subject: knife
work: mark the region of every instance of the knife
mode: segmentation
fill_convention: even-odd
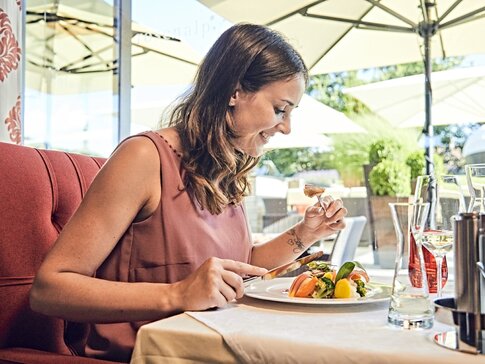
[[[247,278],[243,280],[244,286],[247,287],[252,283],[259,280],[270,280],[296,270],[297,269],[306,264],[323,256],[323,251],[317,251],[317,252],[283,265],[277,267],[268,271],[268,272],[261,276],[256,276]]]

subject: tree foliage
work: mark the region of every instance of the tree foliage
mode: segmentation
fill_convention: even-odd
[[[356,86],[364,83],[364,81],[358,77],[358,71],[351,71],[349,72],[344,72],[311,76],[307,92],[307,93],[318,100],[334,109],[345,113],[360,114],[365,113],[370,111],[363,103],[349,95],[343,93],[344,88],[349,87]]]
[[[434,126],[434,134],[440,139],[440,143],[437,147],[437,153],[442,156],[444,165],[444,172],[448,174],[455,174],[464,173],[463,169],[465,164],[465,160],[462,155],[463,147],[467,139],[473,131],[477,130],[481,126],[478,124],[465,124],[461,125],[450,125]]]
[[[285,176],[290,176],[296,173],[308,170],[313,170],[326,169],[331,167],[331,163],[328,162],[329,157],[328,153],[318,151],[316,148],[291,148],[289,149],[279,149],[266,152],[263,156],[261,160],[271,160],[276,166],[281,173]]]
[[[362,71],[370,78],[370,82],[374,82],[387,80],[402,77],[420,74],[424,73],[424,62],[411,62],[413,63],[400,64],[368,69]],[[435,59],[432,63],[432,70],[433,72],[446,70],[454,68],[463,63],[463,57],[449,57],[442,59]]]

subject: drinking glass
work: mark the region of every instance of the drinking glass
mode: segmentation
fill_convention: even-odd
[[[433,324],[433,308],[430,300],[423,256],[420,242],[425,222],[429,209],[429,203],[389,203],[391,213],[397,239],[397,248],[395,266],[391,297],[388,314],[388,323],[393,326],[408,329],[422,328],[424,329],[431,328]],[[409,242],[412,235],[416,238],[416,254],[418,258],[418,263],[415,268],[417,272],[415,279],[420,279],[419,284],[414,284],[411,280],[408,274],[401,272],[402,263],[405,256],[406,248],[410,246]]]
[[[460,212],[464,212],[466,208],[463,191],[461,185],[459,184],[457,176],[441,176],[437,178],[428,175],[418,177],[415,194],[415,200],[418,201],[426,199],[430,202],[430,207],[422,235],[423,256],[425,263],[429,290],[432,294],[436,292],[438,297],[442,297],[442,289],[446,283],[448,275],[448,268],[446,262],[446,253],[452,250],[453,242],[453,217]],[[410,260],[410,266],[409,273],[411,277],[414,274],[412,265],[415,262]]]
[[[470,202],[468,208],[468,212],[478,211],[479,212],[485,212],[485,164],[470,164],[465,166],[465,170],[468,188],[470,195]]]
[[[436,225],[436,218],[439,222],[445,218],[444,227],[442,223],[438,223],[439,227],[448,231],[443,234],[451,239],[450,244],[446,245],[445,249],[451,250],[453,237],[452,232],[452,216],[466,211],[466,205],[463,190],[463,186],[459,182],[458,176],[449,175],[441,176],[437,178],[427,175],[418,177],[414,197],[414,201],[433,201],[430,210],[433,214],[433,218],[430,216],[427,220],[427,231],[425,235],[433,242],[438,239],[436,234],[430,226],[430,222]],[[430,293],[436,293],[440,296],[440,291],[445,285],[448,278],[448,265],[446,259],[446,255],[441,248],[439,248],[441,269],[438,271],[437,260],[433,251],[433,244],[428,242],[423,245],[423,256]],[[419,284],[421,271],[419,271],[418,258],[415,252],[415,241],[413,236],[411,236],[411,254],[414,258],[410,259],[409,270],[409,275],[411,279],[415,284]],[[436,284],[441,281],[441,285]]]

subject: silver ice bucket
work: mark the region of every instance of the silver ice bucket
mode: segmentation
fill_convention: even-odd
[[[484,267],[485,261],[485,214],[474,213],[461,213],[456,216],[454,226],[455,298],[444,298],[435,300],[435,320],[454,326],[456,330],[436,334],[434,339],[436,343],[451,349],[469,353],[480,354],[485,354],[485,271]]]

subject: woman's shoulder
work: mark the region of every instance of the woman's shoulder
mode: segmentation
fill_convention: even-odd
[[[122,141],[111,155],[108,160],[103,169],[110,171],[115,174],[120,176],[124,174],[131,176],[135,179],[140,180],[146,179],[153,175],[159,175],[160,165],[160,157],[156,146],[153,141],[148,138],[141,135],[134,135]]]
[[[142,219],[151,214],[159,203],[160,199],[160,158],[156,145],[148,138],[141,135],[137,135],[126,139],[120,143],[107,162],[103,167],[99,176],[100,182],[109,189],[115,189],[120,194],[128,194],[134,196],[138,195],[141,201],[143,201],[143,207],[138,214],[136,220]]]
[[[158,134],[169,146],[169,147],[175,151],[180,154],[182,153],[182,147],[180,137],[177,131],[174,127],[167,127],[169,128],[164,128],[154,131],[154,133]]]
[[[111,158],[117,158],[142,159],[148,158],[150,159],[154,158],[158,159],[158,154],[157,149],[154,143],[149,138],[145,137],[141,134],[129,137],[121,142],[113,153]]]

